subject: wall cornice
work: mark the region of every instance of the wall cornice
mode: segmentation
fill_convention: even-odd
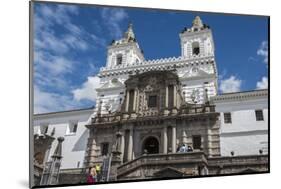
[[[239,101],[252,99],[263,98],[268,98],[268,90],[266,89],[262,90],[257,90],[241,92],[233,93],[227,93],[212,97],[211,100],[212,101],[215,103],[225,102],[234,101]]]

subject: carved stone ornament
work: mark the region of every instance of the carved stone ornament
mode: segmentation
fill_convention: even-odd
[[[144,91],[146,92],[150,92],[153,91],[153,87],[149,84],[145,87]]]
[[[197,103],[198,103],[200,97],[199,90],[198,89],[194,89],[192,92],[191,97],[192,102]]]

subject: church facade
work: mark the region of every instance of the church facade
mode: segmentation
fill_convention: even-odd
[[[154,60],[146,60],[134,33],[131,23],[121,39],[114,41],[108,46],[107,59],[106,65],[99,71],[100,87],[96,89],[97,93],[96,107],[90,109],[34,115],[34,124],[35,142],[44,136],[50,138],[48,145],[40,150],[36,149],[37,154],[34,158],[38,169],[38,180],[40,180],[40,165],[42,170],[41,177],[44,171],[44,164],[53,161],[52,157],[63,157],[60,161],[60,174],[57,183],[78,183],[84,175],[87,168],[96,165],[104,166],[107,161],[107,181],[164,178],[173,178],[210,175],[268,172],[268,90],[248,91],[218,95],[218,75],[215,58],[215,47],[211,29],[197,15],[190,28],[184,28],[180,34],[181,56]],[[60,155],[52,155],[57,149],[58,143],[61,147]],[[65,137],[63,142],[53,140],[61,136]],[[188,151],[180,151],[184,147],[190,147]]]

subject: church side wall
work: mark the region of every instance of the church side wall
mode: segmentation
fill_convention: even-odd
[[[89,132],[85,126],[88,122],[92,113],[92,110],[85,112],[81,113],[81,112],[75,115],[61,115],[35,116],[34,125],[34,134],[38,133],[41,125],[48,125],[48,130],[47,134],[50,135],[55,127],[55,134],[53,135],[54,139],[62,136],[65,139],[62,144],[62,154],[63,156],[61,165],[61,169],[78,168],[82,168],[84,163],[85,152],[89,135]],[[76,134],[68,134],[67,131],[70,124],[74,123],[74,122],[78,123],[77,130]],[[50,159],[55,150],[57,143],[56,139],[52,144],[49,154],[48,159]]]
[[[267,97],[258,99],[251,99],[238,101],[216,102],[216,111],[220,112],[221,124],[220,136],[221,152],[221,156],[230,156],[231,151],[233,151],[235,155],[246,155],[259,154],[259,150],[262,150],[265,154],[269,152],[267,148],[268,144],[268,109],[267,107],[268,101]],[[263,121],[256,121],[255,110],[262,110],[264,119]],[[230,112],[232,121],[231,123],[225,123],[224,118],[224,112]]]

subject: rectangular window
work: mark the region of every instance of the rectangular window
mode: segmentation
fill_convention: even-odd
[[[66,135],[72,135],[76,133],[77,132],[78,124],[79,123],[70,123],[68,126],[66,133]]]
[[[199,47],[194,47],[193,49],[193,53],[194,55],[198,55],[200,51]]]
[[[255,110],[256,120],[257,121],[263,121],[264,119],[263,115],[263,111],[261,110]]]
[[[201,136],[199,135],[194,136],[192,137],[193,147],[195,149],[201,149]]]
[[[102,150],[101,148],[102,152],[101,150],[101,155],[104,156],[108,155],[109,145],[109,143],[102,143],[101,146]]]
[[[43,135],[48,133],[48,125],[41,125],[40,128],[40,134]]]
[[[77,123],[73,125],[71,129],[73,129],[69,132],[73,133],[76,133],[77,131],[78,124]]]
[[[43,134],[47,134],[48,130],[48,125],[46,125],[43,132],[45,133]]]
[[[151,107],[149,108],[153,107],[157,107],[157,96],[155,95],[150,95],[148,101],[148,107]]]
[[[229,112],[225,113],[224,114],[224,123],[232,123],[231,113]]]

